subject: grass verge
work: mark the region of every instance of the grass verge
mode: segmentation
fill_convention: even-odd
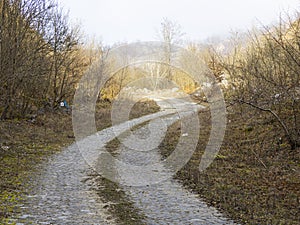
[[[229,112],[227,129],[224,141],[220,151],[214,161],[206,171],[202,173],[199,172],[198,167],[210,134],[210,112],[200,112],[199,115],[201,126],[199,141],[197,148],[188,164],[176,174],[176,178],[181,182],[189,189],[199,194],[208,204],[218,208],[226,215],[238,222],[244,224],[300,224],[300,149],[291,152],[285,142],[279,142],[282,133],[273,120],[267,115],[258,115],[253,111],[243,107],[242,111],[236,108]],[[177,143],[180,132],[180,123],[176,123],[169,128],[166,136],[160,147],[161,154],[166,157],[173,151]]]

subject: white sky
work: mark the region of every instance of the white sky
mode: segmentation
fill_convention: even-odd
[[[260,22],[266,25],[275,22],[278,18],[280,12],[285,11],[293,12],[300,9],[300,0],[80,0],[57,0],[59,4],[69,11],[71,20],[82,25],[83,31],[90,36],[94,36],[102,40],[104,44],[112,44],[118,42],[149,41],[156,40],[156,30],[159,29],[163,18],[167,18],[180,24],[184,33],[186,33],[185,38],[191,40],[202,40],[214,36],[220,36],[228,34],[232,30],[244,30],[251,29],[252,26]]]

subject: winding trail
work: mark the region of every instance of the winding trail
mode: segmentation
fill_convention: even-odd
[[[126,137],[122,139],[121,145],[118,150],[118,159],[128,164],[145,167],[145,166],[154,164],[158,165],[154,168],[149,167],[149,171],[144,172],[142,177],[137,174],[133,174],[127,169],[118,171],[118,176],[124,179],[122,188],[135,204],[135,206],[141,210],[146,217],[146,224],[236,224],[221,215],[214,207],[208,207],[207,204],[200,200],[198,196],[186,190],[176,181],[172,178],[172,174],[170,170],[160,163],[162,159],[158,148],[146,151],[144,145],[131,141],[136,139],[136,135],[141,139],[146,139],[149,135],[150,129],[157,134],[166,134],[159,131],[164,127],[160,124],[164,124],[168,127],[178,120],[182,120],[186,117],[189,117],[201,108],[199,105],[187,105],[188,103],[176,100],[170,101],[158,101],[160,107],[164,110],[175,108],[179,111],[182,110],[180,114],[173,114],[155,119],[151,123],[151,129],[146,124],[133,132],[129,133]],[[151,180],[154,172],[157,172],[163,181],[159,183],[148,185],[128,186],[128,184],[141,184],[141,180],[146,181]],[[155,136],[156,140],[161,137]],[[187,135],[191,135],[186,133],[183,137]],[[187,148],[190,146],[184,146]],[[169,177],[169,179],[163,179]]]
[[[115,224],[114,215],[110,215],[104,204],[87,181],[92,169],[96,167],[105,149],[105,144],[122,134],[122,143],[131,142],[133,135],[145,138],[150,134],[148,125],[143,125],[126,136],[127,131],[144,122],[151,121],[152,129],[157,129],[157,135],[164,133],[159,131],[162,122],[168,126],[185,116],[192,114],[201,108],[200,106],[186,103],[182,100],[167,100],[156,99],[163,111],[123,123],[101,131],[82,140],[70,146],[63,151],[51,157],[49,161],[42,167],[39,175],[33,179],[21,209],[22,213],[15,221],[18,225],[27,224]],[[116,163],[115,168],[120,186],[134,203],[144,214],[146,224],[235,224],[221,215],[215,208],[209,207],[195,195],[186,190],[176,181],[170,178],[170,170],[160,164],[161,157],[157,148],[150,151],[136,151],[121,143],[116,156],[118,161],[140,166],[158,163],[155,169],[157,174],[163,178],[163,182],[153,185],[127,185],[136,182],[140,182],[141,177],[137,176]],[[148,174],[143,174],[143,178],[147,181],[152,178],[152,167]],[[182,112],[179,117],[176,112],[179,108]]]

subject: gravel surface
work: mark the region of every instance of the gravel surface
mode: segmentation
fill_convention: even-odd
[[[170,169],[165,168],[161,161],[161,156],[158,148],[146,151],[144,146],[131,141],[137,136],[141,139],[147,139],[150,133],[150,129],[155,131],[156,135],[165,133],[158,130],[163,129],[162,123],[169,126],[179,119],[183,119],[183,117],[190,117],[193,112],[200,108],[198,105],[191,106],[196,110],[187,110],[182,113],[168,116],[152,121],[151,129],[146,125],[136,130],[123,139],[120,147],[118,153],[118,159],[129,164],[145,168],[149,165],[156,164],[155,168],[149,166],[149,171],[143,171],[143,175],[135,174],[129,170],[119,170],[118,176],[121,181],[123,179],[124,184],[122,187],[135,204],[146,216],[145,220],[146,224],[235,224],[226,218],[213,207],[209,207],[196,195],[191,193],[182,187],[183,186],[173,179]],[[150,185],[128,186],[128,184],[142,184],[141,179],[145,183],[153,178],[153,173],[159,174],[162,178],[172,177],[159,183]],[[172,103],[177,109],[189,107],[177,101]],[[161,101],[161,108],[168,108],[170,107]],[[189,133],[182,134],[184,139]],[[161,139],[159,136],[154,139]]]

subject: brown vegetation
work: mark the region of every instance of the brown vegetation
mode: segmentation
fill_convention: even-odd
[[[200,112],[199,116],[201,123],[201,127],[198,146],[193,156],[187,165],[180,171],[176,174],[176,178],[182,182],[188,189],[198,193],[209,204],[218,208],[226,215],[243,224],[299,224],[300,207],[299,209],[300,197],[299,187],[300,183],[300,170],[299,166],[300,158],[300,148],[291,151],[287,142],[281,142],[278,138],[281,133],[279,126],[276,121],[270,115],[258,113],[245,106],[231,108],[228,117],[228,124],[226,133],[222,147],[215,159],[208,169],[201,173],[199,171],[200,160],[206,146],[210,132],[210,112]],[[166,136],[160,147],[163,157],[168,156],[174,149],[180,136],[180,124],[178,123],[170,127]]]

